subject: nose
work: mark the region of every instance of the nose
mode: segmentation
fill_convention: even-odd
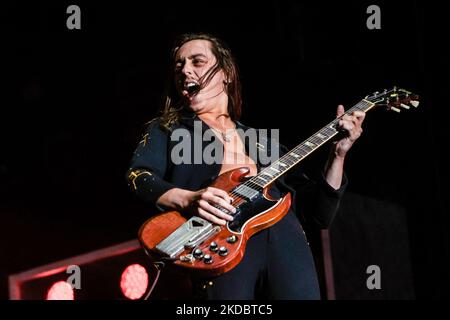
[[[183,75],[188,76],[192,76],[193,74],[192,67],[189,61],[189,60],[185,62],[183,67],[181,71]]]

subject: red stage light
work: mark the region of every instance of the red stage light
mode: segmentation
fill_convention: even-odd
[[[54,283],[48,291],[47,294],[46,300],[74,300],[74,291],[71,285],[68,283],[64,281],[59,281],[55,283]]]
[[[129,299],[133,300],[141,298],[144,294],[148,286],[148,276],[147,272],[145,268],[139,264],[132,264],[127,267],[123,272],[121,278],[120,286],[123,294]]]

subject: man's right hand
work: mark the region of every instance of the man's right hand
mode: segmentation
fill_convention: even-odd
[[[158,205],[166,207],[189,212],[213,223],[221,225],[225,225],[227,221],[232,221],[234,217],[213,206],[218,205],[221,207],[234,214],[236,212],[236,208],[231,205],[232,199],[226,191],[212,187],[208,187],[197,191],[192,191],[176,188],[171,189],[162,195],[157,201]]]

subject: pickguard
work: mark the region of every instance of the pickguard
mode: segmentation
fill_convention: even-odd
[[[237,211],[233,216],[234,220],[227,223],[228,229],[233,232],[237,233],[241,233],[244,226],[248,222],[255,217],[265,212],[278,204],[282,199],[275,200],[267,200],[260,191],[257,196],[252,199],[251,201],[247,201],[236,207]]]

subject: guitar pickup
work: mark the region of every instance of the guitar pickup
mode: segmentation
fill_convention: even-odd
[[[240,185],[232,191],[241,197],[251,200],[259,195],[259,191],[247,186],[243,184]]]

